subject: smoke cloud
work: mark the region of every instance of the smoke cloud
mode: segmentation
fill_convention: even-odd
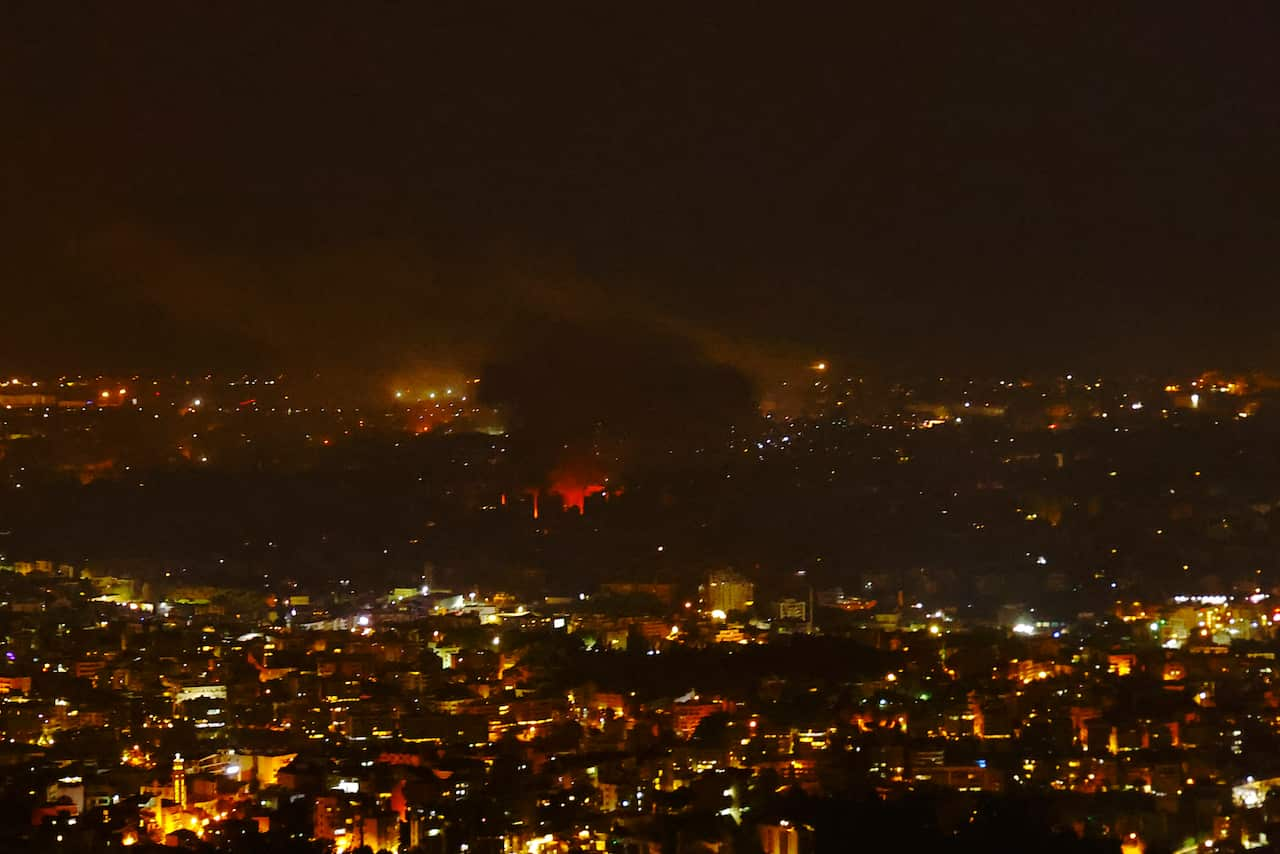
[[[711,361],[691,340],[618,318],[588,323],[545,319],[506,335],[507,346],[482,370],[481,398],[506,413],[515,453],[530,487],[549,485],[570,503],[578,501],[578,490],[588,489],[640,460],[723,441],[731,424],[753,412],[752,384],[737,368]]]

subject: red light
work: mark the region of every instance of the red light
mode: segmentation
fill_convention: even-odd
[[[562,465],[550,473],[549,491],[560,496],[566,508],[572,507],[577,509],[580,514],[585,511],[585,501],[589,496],[604,493],[607,488],[600,482],[605,479],[604,474],[590,461],[577,461]]]

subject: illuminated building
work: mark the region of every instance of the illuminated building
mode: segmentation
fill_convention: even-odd
[[[804,622],[807,618],[807,603],[802,600],[791,598],[786,598],[776,602],[776,612],[779,620]]]
[[[705,609],[712,611],[720,611],[726,614],[747,609],[754,604],[754,585],[748,580],[732,571],[725,570],[710,573],[703,589],[703,600]]]
[[[787,820],[782,820],[775,824],[761,824],[758,829],[761,849],[765,854],[805,854],[812,849],[812,831],[804,826],[799,826]]]
[[[173,786],[174,800],[177,804],[179,809],[185,809],[187,801],[185,769],[181,754],[176,754],[173,763]]]

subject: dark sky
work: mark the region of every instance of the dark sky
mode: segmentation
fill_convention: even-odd
[[[871,370],[1001,370],[1278,364],[1277,215],[1280,139],[1276,28],[1260,4],[1203,5],[1197,14],[1078,5],[1060,11],[925,4],[913,13],[875,9],[829,18],[774,4],[757,15],[728,4],[688,4],[672,14],[605,3],[548,13],[546,4],[210,4],[10,4],[0,14],[0,167],[5,267],[0,363],[17,370],[268,366],[373,369],[380,373],[481,363],[510,330],[554,319],[604,329],[619,321],[682,337],[751,370],[820,356]]]

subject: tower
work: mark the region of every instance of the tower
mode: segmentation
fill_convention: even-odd
[[[175,754],[172,771],[173,775],[173,781],[174,799],[180,809],[185,809],[187,805],[187,798],[185,778],[185,769],[183,760],[180,753]]]

